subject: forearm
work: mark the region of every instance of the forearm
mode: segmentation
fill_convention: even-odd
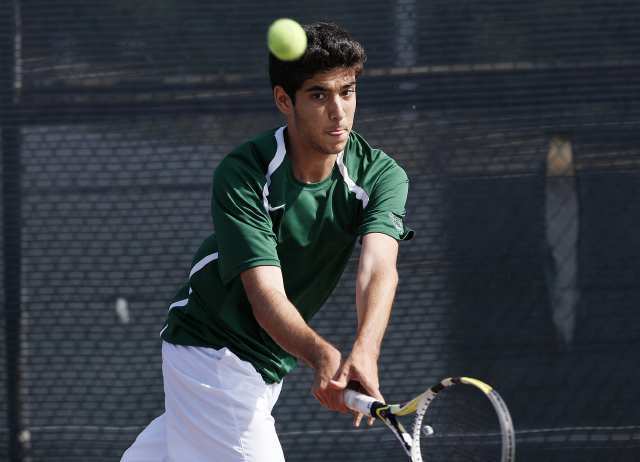
[[[308,364],[314,371],[314,383],[311,391],[321,404],[330,409],[343,412],[347,411],[342,399],[342,393],[330,388],[330,382],[336,373],[341,363],[341,356],[340,352],[310,327],[287,297],[280,268],[269,266],[262,266],[248,269],[240,275],[255,317],[260,326],[269,334],[278,345],[291,354]]]
[[[295,307],[288,299],[283,287],[278,284],[269,285],[257,283],[253,280],[256,275],[249,271],[248,274],[243,275],[243,280],[248,297],[251,304],[253,313],[258,323],[275,341],[284,350],[303,361],[313,368],[317,368],[327,350],[334,349],[332,345],[315,332],[305,321]],[[267,277],[271,277],[270,270],[266,270]],[[264,270],[261,277],[265,280]]]
[[[383,337],[389,321],[392,304],[398,280],[398,276],[395,267],[395,259],[397,252],[397,244],[383,237],[372,235],[366,235],[364,241],[358,271],[356,283],[356,302],[358,322],[357,334],[351,352],[342,365],[337,377],[337,382],[343,389],[352,381],[357,382],[363,391],[381,401],[385,401],[379,390],[378,368],[377,364]],[[358,426],[362,415],[357,415],[354,425]]]
[[[383,267],[379,266],[366,271],[359,271],[356,288],[356,299],[358,326],[354,348],[363,348],[377,356],[379,355],[381,345],[389,320],[398,280],[398,275],[395,267]]]
[[[262,303],[252,304],[254,316],[263,329],[286,351],[303,361],[312,368],[316,368],[319,361],[318,357],[326,349],[332,347],[307,324],[294,306],[284,295],[272,290],[263,298]]]

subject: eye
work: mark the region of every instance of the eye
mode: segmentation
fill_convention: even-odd
[[[356,93],[356,89],[352,87],[347,89],[342,92],[342,95],[347,97],[355,94]]]
[[[327,96],[323,93],[312,93],[311,96],[312,99],[318,101],[323,101],[326,97]]]

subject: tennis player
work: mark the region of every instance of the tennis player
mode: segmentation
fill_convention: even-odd
[[[396,261],[399,241],[412,238],[413,232],[404,225],[408,179],[402,168],[381,150],[372,148],[352,129],[356,107],[356,82],[365,61],[365,50],[345,31],[334,24],[318,23],[305,26],[309,46],[300,61],[283,62],[270,55],[269,69],[275,103],[286,120],[286,126],[261,134],[235,149],[221,161],[213,176],[212,213],[215,232],[202,243],[194,258],[188,281],[179,291],[169,309],[167,323],[161,333],[165,400],[165,413],[151,422],[124,454],[121,461],[240,462],[279,462],[284,460],[271,412],[281,390],[283,377],[301,360],[315,371],[312,393],[326,409],[347,413],[341,394],[349,382],[356,382],[367,393],[380,399],[377,363],[397,284]],[[362,245],[357,275],[355,301],[358,323],[352,350],[344,355],[307,324],[333,291],[358,240]]]

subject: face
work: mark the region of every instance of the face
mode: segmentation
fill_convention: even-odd
[[[279,103],[278,106],[287,118],[289,134],[305,152],[323,155],[334,155],[344,150],[350,133],[352,129],[356,106],[356,70],[347,68],[340,68],[317,74],[304,82],[302,86],[296,93],[296,102],[284,110]]]

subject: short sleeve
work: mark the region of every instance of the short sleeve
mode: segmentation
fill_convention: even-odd
[[[405,225],[405,219],[406,213],[405,206],[408,192],[409,180],[403,169],[394,163],[393,166],[381,172],[370,194],[368,203],[363,212],[363,217],[358,230],[358,235],[362,236],[366,234],[376,232],[386,234],[400,241],[413,239],[414,231]]]
[[[262,207],[260,173],[252,173],[252,168],[247,168],[235,159],[227,158],[219,165],[214,174],[212,192],[212,214],[215,233],[218,246],[218,266],[222,280],[225,284],[229,282],[243,271],[252,267],[264,265],[269,266],[280,266],[277,250],[277,243],[270,218]]]

